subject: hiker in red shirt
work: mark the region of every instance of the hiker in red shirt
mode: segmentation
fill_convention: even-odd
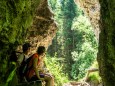
[[[42,61],[43,63],[43,58],[45,54],[45,47],[43,46],[39,46],[37,52],[38,53],[35,53],[32,57],[31,62],[30,60],[29,65],[30,71],[29,69],[26,75],[28,81],[44,80],[46,82],[46,86],[55,86],[53,85],[54,83],[53,77],[49,74],[41,72],[44,70],[41,68]]]

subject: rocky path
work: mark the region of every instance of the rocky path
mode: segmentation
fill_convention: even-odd
[[[100,83],[101,84],[90,83],[92,82],[88,83],[83,81],[79,82],[72,82],[66,83],[62,86],[104,86]]]
[[[62,86],[90,86],[87,82],[81,81],[83,82],[72,82],[66,83]]]

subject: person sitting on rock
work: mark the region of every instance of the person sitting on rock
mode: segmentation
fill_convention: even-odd
[[[27,72],[26,77],[28,81],[44,80],[46,82],[46,86],[54,86],[54,80],[52,76],[53,75],[47,74],[49,73],[44,73],[42,68],[41,67],[42,61],[43,63],[43,58],[45,54],[45,47],[43,46],[39,46],[36,53],[34,54],[33,55],[33,56],[30,62],[29,63],[29,69],[31,66],[31,69]]]

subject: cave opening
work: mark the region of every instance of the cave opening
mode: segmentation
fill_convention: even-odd
[[[97,84],[101,83],[101,79],[99,75],[98,66],[97,60],[98,44],[99,31],[95,29],[94,29],[93,25],[91,25],[90,19],[84,11],[79,5],[79,3],[77,6],[73,0],[72,1],[66,0],[68,1],[61,1],[59,0],[55,1],[49,0],[49,5],[52,10],[53,10],[54,14],[54,19],[57,23],[58,27],[58,30],[55,37],[54,38],[51,45],[48,48],[48,53],[47,53],[50,58],[51,56],[53,60],[54,58],[60,65],[64,65],[62,67],[63,72],[67,75],[69,80],[73,80],[78,81],[82,79],[87,76],[87,78],[90,77],[90,81],[88,82],[93,82],[92,78],[96,77],[95,78],[97,81],[96,85]],[[86,73],[91,70],[94,70],[97,69],[96,72],[90,74]],[[93,11],[96,9],[93,6],[91,10]]]

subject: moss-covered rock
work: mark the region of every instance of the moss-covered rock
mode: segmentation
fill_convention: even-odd
[[[115,27],[114,29],[115,21],[115,10],[114,12],[115,4],[114,6],[115,2],[114,0],[110,1],[106,0],[100,0],[101,10],[101,14],[100,12],[101,16],[100,27],[102,28],[100,28],[101,30],[99,44],[98,60],[100,71],[100,75],[101,75],[104,86],[115,86],[115,65],[114,67],[115,63],[115,40],[114,42],[115,34]]]
[[[25,40],[27,33],[28,28],[32,25],[33,18],[35,11],[36,6],[38,6],[40,2],[40,0],[0,0],[0,76],[1,74],[0,81],[0,85],[2,81],[2,85],[4,82],[5,84],[8,79],[8,77],[13,70],[10,64],[10,59],[9,57],[12,51],[16,49],[19,44],[22,44]]]
[[[46,48],[48,45],[52,40],[56,32],[56,25],[53,19],[53,14],[49,8],[47,0],[0,0],[0,76],[1,74],[0,81],[0,86],[10,86],[11,83],[15,83],[14,86],[18,83],[17,77],[16,74],[16,66],[12,65],[12,63],[10,60],[10,56],[13,50],[20,50],[19,44],[20,45],[27,41],[31,43],[33,46],[31,50],[32,51],[31,54],[34,51],[36,51],[36,47],[40,46],[38,45],[44,45]],[[12,80],[16,80],[15,82]]]

